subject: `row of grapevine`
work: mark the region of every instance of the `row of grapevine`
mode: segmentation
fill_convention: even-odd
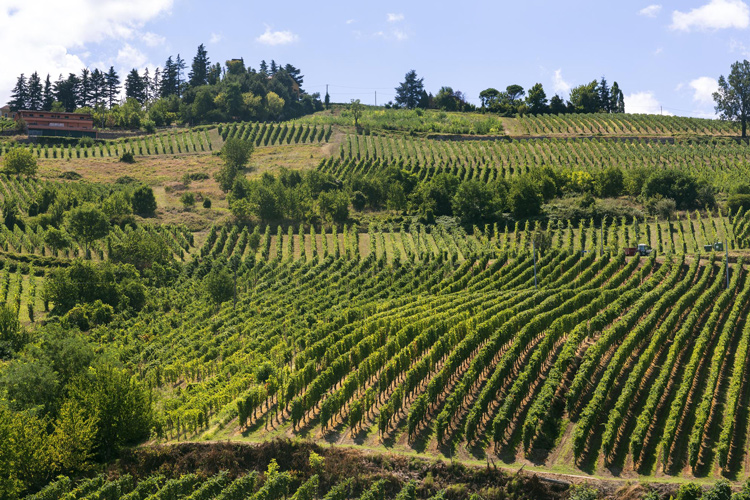
[[[224,141],[231,138],[253,141],[256,147],[289,144],[321,143],[329,141],[332,134],[332,127],[303,125],[292,123],[290,127],[288,123],[279,124],[254,122],[250,123],[243,122],[219,126],[219,133]]]

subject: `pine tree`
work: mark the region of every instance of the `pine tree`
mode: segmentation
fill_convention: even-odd
[[[142,104],[147,100],[146,87],[143,79],[138,72],[134,67],[127,76],[125,83],[125,88],[126,98],[133,98]]]
[[[143,91],[144,103],[149,101],[150,97],[151,81],[150,73],[148,68],[146,68],[142,77]]]
[[[222,74],[222,69],[221,64],[217,62],[214,65],[210,66],[207,77],[207,81],[208,85],[216,85],[220,82]]]
[[[83,68],[80,79],[80,83],[79,104],[82,107],[86,107],[90,106],[92,98],[92,87],[91,83],[90,72],[88,68]]]
[[[43,104],[43,89],[40,77],[36,71],[29,77],[28,84],[28,109],[33,110],[42,110]]]
[[[194,87],[208,84],[208,75],[210,66],[210,62],[207,55],[207,52],[203,44],[198,47],[196,56],[194,57],[189,76],[189,85]]]
[[[609,106],[612,113],[625,113],[624,98],[623,93],[619,87],[618,83],[614,82],[610,92],[610,102]]]
[[[301,70],[297,68],[290,64],[286,64],[283,68],[292,78],[299,86],[301,88],[304,78],[301,74]]]
[[[161,82],[160,80],[161,72],[160,68],[157,67],[151,80],[149,90],[149,100],[154,101],[158,99],[160,95],[160,88]]]
[[[59,80],[55,83],[54,87],[55,99],[62,104],[63,108],[68,112],[74,112],[79,103],[80,83],[80,79],[75,74],[70,73],[67,79],[63,79],[61,75]]]
[[[169,56],[162,71],[160,87],[160,97],[167,97],[177,94],[178,78],[178,72],[176,63],[173,61],[172,56]]]
[[[11,99],[8,104],[10,107],[11,111],[15,111],[28,109],[28,101],[29,99],[27,82],[24,74],[21,74],[18,78],[11,95]]]
[[[102,104],[106,95],[106,76],[99,69],[95,69],[91,74],[91,106],[98,106]]]
[[[51,111],[53,103],[55,101],[51,82],[49,73],[45,81],[43,93],[43,105],[42,109],[45,111]]]
[[[396,95],[395,100],[399,105],[408,109],[412,109],[418,106],[424,99],[424,90],[423,79],[418,79],[415,70],[410,70],[405,76],[405,81],[400,84],[396,89]]]
[[[182,77],[184,70],[186,66],[185,60],[181,58],[179,53],[178,53],[175,64],[176,68],[176,92],[175,92],[178,97],[181,97],[182,93],[183,77]]]
[[[270,74],[271,76],[275,76],[279,69],[274,59],[271,61],[270,70]]]
[[[120,81],[119,77],[112,65],[106,75],[106,97],[108,102],[109,108],[112,108],[116,99],[118,98],[120,90]]]
[[[262,60],[259,67],[259,73],[264,76],[268,77],[268,66],[265,60]]]
[[[612,112],[611,99],[611,93],[606,80],[605,77],[602,77],[599,86],[599,99],[600,107],[603,112],[610,113]]]

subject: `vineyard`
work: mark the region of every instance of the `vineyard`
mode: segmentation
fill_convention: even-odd
[[[625,223],[611,226],[602,252],[582,252],[587,241],[595,241],[597,230],[568,224],[507,233],[494,227],[468,236],[458,228],[379,227],[362,234],[352,227],[320,233],[314,229],[212,230],[198,251],[203,258],[188,265],[191,277],[179,286],[161,291],[153,309],[118,324],[100,340],[122,343],[128,364],[158,393],[161,438],[168,440],[214,439],[295,435],[469,458],[487,455],[510,461],[575,465],[586,470],[628,468],[643,474],[740,474],[746,457],[748,390],[743,346],[750,331],[746,324],[750,282],[742,262],[729,264],[718,255],[694,253],[692,238],[649,257],[627,258],[617,249],[636,228]],[[237,302],[228,301],[217,312],[212,304],[194,300],[212,261],[237,263]],[[262,235],[256,252],[246,244],[253,231]],[[127,335],[137,325],[139,338]],[[531,250],[531,241],[547,242]]]
[[[517,126],[520,133],[535,136],[560,135],[592,135],[659,136],[689,135],[700,136],[718,136],[739,135],[739,125],[730,122],[697,118],[664,116],[649,114],[595,114],[527,115],[517,118]]]
[[[462,180],[475,179],[490,183],[499,179],[508,179],[540,167],[596,173],[606,166],[614,166],[627,170],[640,167],[680,169],[725,191],[738,182],[744,182],[750,174],[750,148],[732,139],[699,140],[681,139],[671,142],[637,139],[618,141],[603,139],[561,139],[469,141],[443,141],[415,138],[355,135],[347,137],[339,149],[339,153],[321,162],[318,168],[341,178],[349,178],[376,174],[391,166],[397,166],[417,176],[421,182],[441,173],[453,174]]]

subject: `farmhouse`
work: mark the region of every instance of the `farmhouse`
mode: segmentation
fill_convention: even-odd
[[[51,136],[80,138],[81,137],[97,137],[93,127],[93,120],[90,114],[71,113],[63,112],[52,112],[21,110],[16,113],[16,120],[24,120],[26,124],[29,137],[47,137]]]
[[[14,118],[15,114],[15,113],[11,111],[10,106],[6,105],[7,106],[0,107],[0,117],[5,118]]]

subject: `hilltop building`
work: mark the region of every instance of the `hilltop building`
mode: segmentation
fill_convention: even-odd
[[[73,138],[88,137],[96,138],[97,134],[93,127],[93,120],[90,114],[20,110],[16,113],[15,120],[25,120],[29,137],[69,137]]]

